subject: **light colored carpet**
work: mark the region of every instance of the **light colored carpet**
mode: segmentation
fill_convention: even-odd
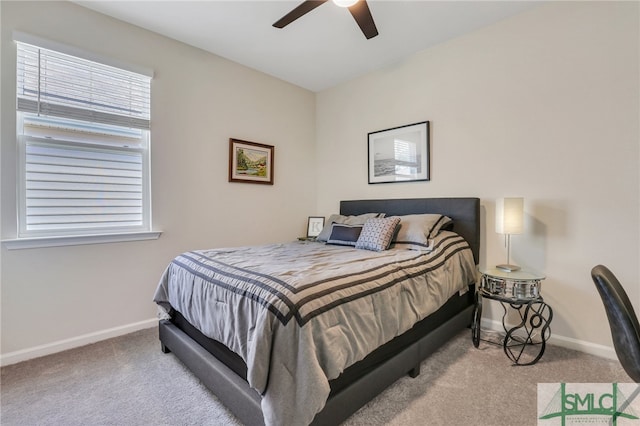
[[[22,425],[120,425],[212,425],[235,426],[241,424],[173,355],[161,353],[156,329],[148,329],[88,346],[2,368],[0,390],[1,403],[0,422],[3,426]],[[537,425],[537,383],[597,383],[630,382],[619,363],[555,346],[548,346],[545,354],[537,365],[514,367],[499,347],[484,343],[477,349],[471,344],[470,331],[466,330],[453,337],[451,341],[422,364],[422,372],[416,379],[404,377],[344,422],[346,426],[375,425]]]

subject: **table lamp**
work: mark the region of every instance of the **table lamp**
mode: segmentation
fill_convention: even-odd
[[[510,238],[512,234],[519,234],[523,233],[524,223],[523,198],[516,197],[506,198],[498,199],[496,203],[496,232],[505,235],[505,242],[507,250],[507,263],[498,265],[495,267],[501,270],[511,272],[519,270],[519,266],[510,264]]]

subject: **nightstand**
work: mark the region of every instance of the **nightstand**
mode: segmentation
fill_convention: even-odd
[[[541,295],[541,282],[545,279],[544,275],[522,270],[509,272],[493,268],[481,271],[480,285],[476,295],[476,302],[472,322],[472,340],[475,347],[479,347],[480,340],[501,345],[505,353],[515,365],[528,365],[535,364],[543,355],[547,341],[551,335],[550,326],[553,315],[552,309],[543,299]],[[501,342],[480,339],[481,330],[480,325],[482,313],[482,299],[489,299],[499,301],[504,311],[502,323],[505,334]],[[519,323],[514,326],[506,324],[508,313],[516,310]]]

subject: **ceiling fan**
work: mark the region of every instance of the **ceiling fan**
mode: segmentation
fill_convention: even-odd
[[[333,0],[334,3],[342,7],[347,7],[367,39],[370,39],[378,35],[377,29],[366,0]],[[299,5],[272,25],[277,28],[283,28],[294,21],[316,8],[329,0],[305,0]]]

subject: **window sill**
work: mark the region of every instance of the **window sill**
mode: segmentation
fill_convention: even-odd
[[[158,239],[163,231],[151,231],[149,232],[136,232],[130,233],[108,234],[84,235],[76,236],[21,238],[14,239],[2,240],[2,244],[9,250],[28,249],[34,248],[53,247],[107,243],[124,242],[148,240]]]

